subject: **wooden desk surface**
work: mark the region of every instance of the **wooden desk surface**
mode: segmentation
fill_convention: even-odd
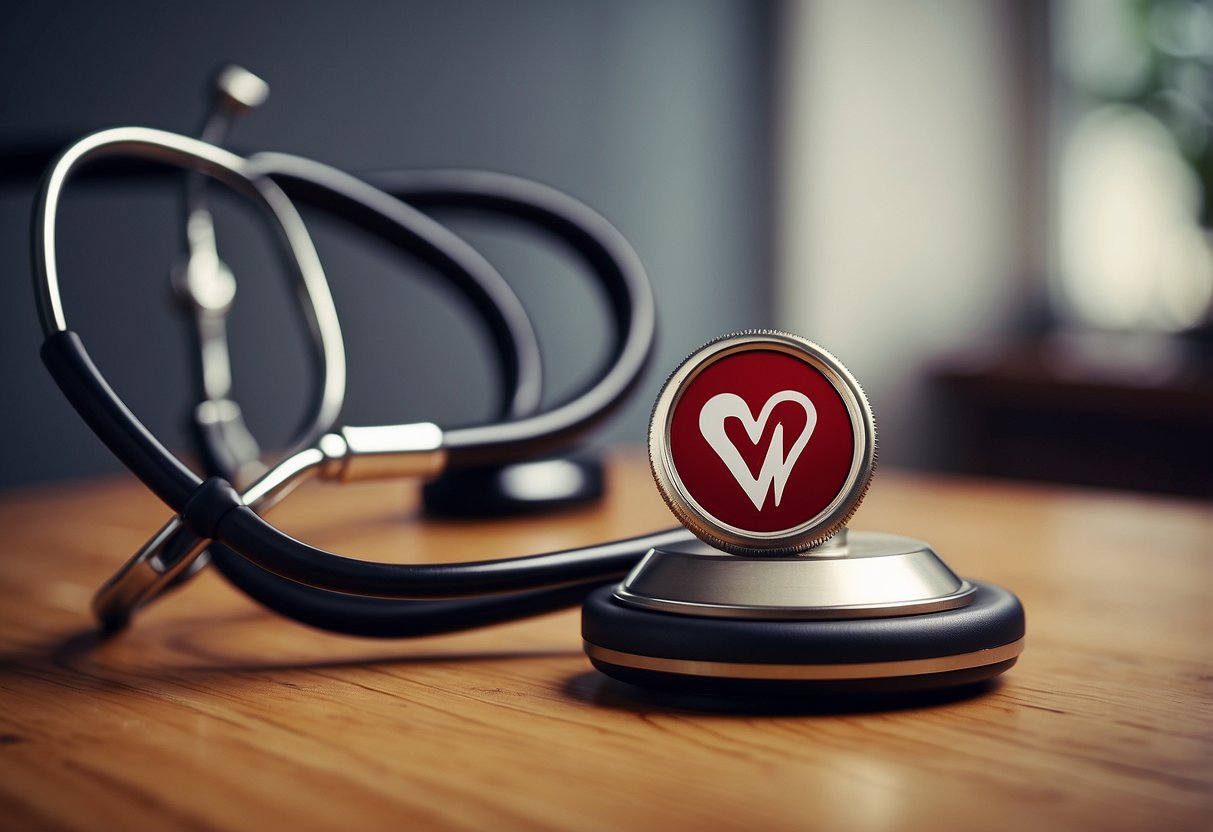
[[[1004,584],[1020,594],[1028,613],[1028,645],[1020,662],[992,689],[965,699],[874,711],[667,700],[639,694],[596,673],[582,654],[575,610],[464,635],[378,643],[319,634],[263,612],[211,573],[144,615],[121,639],[96,640],[86,610],[93,589],[166,515],[141,486],[125,480],[32,489],[0,496],[0,828],[147,828],[802,829],[1210,829],[1213,825],[1213,508],[1207,503],[880,473],[855,526],[927,538],[958,572]],[[638,455],[616,458],[610,499],[601,507],[552,519],[475,524],[414,523],[415,489],[405,484],[308,487],[284,504],[275,519],[307,541],[367,557],[439,560],[553,549],[666,526],[670,522]]]

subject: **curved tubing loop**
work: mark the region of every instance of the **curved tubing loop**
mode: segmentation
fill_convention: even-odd
[[[472,306],[490,337],[501,380],[496,418],[503,421],[533,414],[541,403],[543,374],[539,343],[527,312],[507,281],[474,247],[426,215],[342,171],[314,161],[277,154],[264,154],[248,159],[244,173],[251,178],[277,175],[285,161],[294,200],[320,209],[345,222],[373,234],[439,273]],[[246,480],[239,475],[255,442],[249,437],[250,450],[228,445],[234,434],[223,421],[196,421],[196,435],[209,472],[239,483]],[[283,458],[315,445],[334,426],[342,405],[343,387],[322,400],[324,407],[314,409],[311,422]],[[202,343],[199,353],[204,377],[207,359],[227,378],[231,375],[224,327],[215,327],[222,349],[208,351]],[[200,209],[209,220],[199,173],[188,176],[186,201],[190,223]],[[343,357],[318,349],[313,362],[320,377],[338,361],[344,379]],[[191,552],[181,533],[163,539],[168,552]],[[303,307],[308,320],[337,318],[330,302],[326,309]],[[197,569],[183,573],[178,582],[197,573]],[[198,559],[205,563],[210,553],[203,553]],[[243,431],[236,430],[234,438],[243,438]],[[151,590],[144,604],[159,591]],[[196,335],[203,333],[196,320]],[[312,326],[314,340],[319,330]],[[230,409],[240,412],[233,401]]]
[[[449,429],[443,434],[451,468],[496,464],[549,453],[576,440],[613,413],[638,383],[652,353],[656,332],[656,311],[651,286],[640,259],[622,234],[599,214],[581,202],[554,189],[516,177],[489,172],[487,171],[399,171],[367,174],[369,183],[419,208],[475,209],[513,217],[540,227],[569,244],[599,278],[612,316],[613,343],[606,366],[588,386],[557,407],[507,423]],[[261,154],[252,157],[262,166],[271,160],[278,170],[273,176],[292,198],[299,198],[294,174],[309,170],[309,161],[283,154]]]
[[[248,158],[244,172],[250,177],[279,177],[290,186],[290,198],[299,204],[311,206],[375,235],[434,270],[461,294],[484,323],[501,378],[496,420],[512,420],[535,413],[541,403],[543,379],[542,362],[537,336],[522,303],[504,277],[470,244],[433,219],[357,178],[332,167],[310,160],[282,154],[259,154]],[[338,396],[323,410],[316,410],[310,428],[293,444],[290,453],[312,445],[335,425],[342,402]],[[220,430],[202,430],[200,436],[210,461],[231,460],[234,451],[221,445],[227,434]],[[336,360],[333,356],[321,352],[314,361],[320,374]],[[305,309],[310,319],[319,316],[320,310]],[[229,471],[213,470],[225,476]]]
[[[246,170],[250,176],[272,178],[296,204],[314,207],[379,237],[435,271],[464,296],[485,324],[502,374],[501,401],[497,417],[500,421],[514,419],[534,413],[541,403],[543,381],[540,348],[531,320],[512,286],[483,255],[458,235],[415,208],[345,172],[310,159],[279,153],[257,153],[248,158]]]
[[[352,635],[379,637],[409,637],[467,629],[544,613],[580,603],[592,589],[622,576],[649,548],[691,538],[686,530],[676,529],[582,550],[541,557],[522,570],[515,560],[465,566],[478,571],[507,568],[513,572],[505,580],[528,589],[502,592],[499,586],[489,596],[426,601],[358,595],[334,590],[325,575],[263,560],[258,564],[222,545],[212,546],[215,563],[228,580],[265,607],[309,626]],[[647,278],[630,248],[614,228],[586,206],[551,188],[511,176],[474,171],[426,171],[371,175],[371,182],[424,209],[472,209],[527,222],[570,246],[596,276],[611,305],[615,351],[626,354],[628,342],[650,345],[654,332],[643,324],[644,307],[631,299],[649,297]],[[262,154],[253,158],[300,204],[312,203],[332,181],[323,165],[280,154]],[[491,589],[490,576],[454,586],[423,589],[416,573],[400,575],[401,587],[412,595],[480,593]],[[379,576],[369,576],[369,582],[358,587],[346,585],[345,590],[361,590],[371,595],[394,594]],[[471,577],[461,564],[452,569],[448,579]],[[344,575],[346,562],[332,564]],[[324,559],[324,553],[310,549],[310,555]],[[551,587],[535,589],[541,581]]]

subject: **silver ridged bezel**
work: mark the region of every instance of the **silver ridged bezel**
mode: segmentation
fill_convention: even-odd
[[[669,376],[656,400],[650,421],[649,438],[650,465],[661,496],[680,522],[708,544],[738,555],[798,554],[821,543],[843,528],[862,500],[870,484],[877,460],[876,426],[872,410],[859,383],[836,357],[818,345],[798,336],[776,330],[749,330],[717,338],[694,352]],[[670,448],[670,418],[684,390],[705,368],[730,355],[753,350],[777,351],[790,355],[819,370],[838,392],[847,409],[855,439],[850,470],[835,500],[814,517],[792,528],[769,532],[750,532],[725,523],[698,504],[683,485],[674,466]]]

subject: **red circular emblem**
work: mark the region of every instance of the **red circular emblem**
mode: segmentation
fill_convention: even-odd
[[[838,361],[813,344],[775,332],[732,336],[707,345],[671,376],[654,412],[651,453],[659,487],[679,518],[704,539],[734,551],[801,550],[821,541],[844,523],[866,489],[874,456],[874,430],[862,391]]]

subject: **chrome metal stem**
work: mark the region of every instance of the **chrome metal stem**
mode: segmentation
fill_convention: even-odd
[[[245,424],[240,409],[233,399],[231,362],[228,344],[227,319],[234,301],[237,285],[233,272],[219,257],[213,216],[210,211],[206,178],[197,172],[188,172],[185,177],[184,195],[186,255],[172,269],[172,283],[175,293],[192,315],[197,342],[198,382],[204,399],[196,406],[195,419],[200,426],[210,426],[220,434],[223,447],[227,449],[236,481],[245,482],[260,476],[265,470],[258,444]],[[235,118],[259,106],[268,95],[268,85],[261,79],[240,67],[230,66],[220,72],[214,82],[210,107],[199,133],[199,139],[214,145],[222,145]]]

